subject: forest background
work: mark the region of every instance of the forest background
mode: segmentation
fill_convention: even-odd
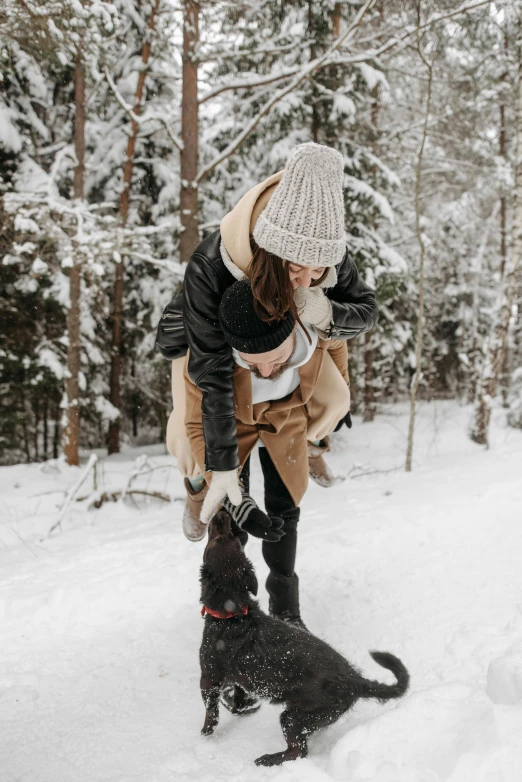
[[[522,427],[522,333],[516,310],[521,295],[522,177],[517,165],[522,147],[520,2],[429,0],[306,0],[257,0],[230,2],[158,0],[0,0],[0,464],[56,458],[64,452],[69,464],[78,464],[80,448],[106,447],[113,454],[126,442],[141,444],[162,441],[171,404],[169,363],[155,350],[156,327],[163,309],[182,282],[185,265],[198,241],[219,227],[221,218],[249,188],[281,168],[294,145],[311,140],[337,148],[344,156],[347,244],[362,275],[376,290],[381,317],[375,331],[349,343],[353,410],[371,422],[383,404],[410,396],[412,413],[417,399],[451,398],[472,406],[468,433],[477,443],[487,445],[490,411],[504,408],[509,425]]]

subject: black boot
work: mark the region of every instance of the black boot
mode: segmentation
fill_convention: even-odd
[[[266,582],[266,588],[269,595],[269,612],[271,616],[308,631],[300,615],[299,598],[299,582],[298,577],[295,573],[290,577],[282,575],[271,570]]]

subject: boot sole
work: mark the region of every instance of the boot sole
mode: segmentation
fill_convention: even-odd
[[[207,529],[206,525],[205,527],[198,536],[189,534],[188,533],[185,528],[186,527],[183,527],[183,531],[185,538],[191,542],[197,542],[203,539],[207,533]]]

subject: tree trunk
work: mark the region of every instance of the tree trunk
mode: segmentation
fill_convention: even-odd
[[[365,353],[364,357],[365,367],[364,402],[363,422],[373,422],[376,412],[374,381],[375,340],[371,333],[367,332],[365,336]],[[379,152],[377,142],[380,105],[380,88],[378,83],[374,89],[374,93],[371,111],[371,123],[373,131],[373,136],[372,147],[376,158]],[[371,168],[372,177],[377,175],[377,168],[374,164]],[[372,220],[372,227],[377,228],[377,219]]]
[[[33,404],[34,420],[33,438],[34,446],[34,460],[39,462],[39,435],[40,413],[38,397],[36,397]]]
[[[505,192],[503,191],[500,198],[500,246],[501,268],[501,276],[504,278],[507,254],[507,224],[506,220],[507,200]],[[505,113],[506,107],[502,101],[499,107],[499,154],[503,162],[506,163],[506,120]],[[507,25],[505,22],[503,39],[504,49],[504,55],[507,63],[509,55],[509,42],[507,29]],[[502,76],[502,83],[507,83],[507,69]]]
[[[311,82],[311,134],[313,143],[319,143],[319,132],[321,123],[317,105],[319,97],[313,76]],[[314,42],[316,36],[313,9],[313,0],[308,0],[308,37],[311,41],[310,48],[310,61],[314,61],[317,55],[317,51]]]
[[[476,256],[472,264],[472,271],[474,280],[471,309],[471,346],[468,352],[469,364],[467,399],[468,403],[474,403],[476,399],[480,377],[479,365],[481,354],[479,347],[479,325],[480,295],[483,282],[483,264],[492,224],[496,220],[499,205],[495,204],[486,224]]]
[[[48,396],[46,395],[44,399],[43,416],[43,459],[46,460],[48,459],[48,415],[49,411]]]
[[[70,270],[69,281],[69,303],[66,320],[67,324],[68,340],[66,391],[67,401],[67,421],[64,438],[64,451],[68,465],[79,465],[79,432],[80,410],[79,387],[80,359],[80,301],[82,272],[81,265],[81,255],[79,251],[75,257],[74,263]],[[75,115],[74,128],[75,150],[77,164],[74,170],[74,199],[82,199],[84,194],[85,134],[85,70],[81,48],[77,52],[75,74]]]
[[[416,344],[416,359],[415,370],[410,389],[410,414],[405,469],[409,472],[412,468],[412,463],[417,394],[421,375],[424,323],[424,269],[426,249],[421,226],[421,202],[420,204],[423,156],[428,133],[428,124],[430,115],[433,68],[423,54],[419,39],[418,46],[419,55],[428,71],[428,78],[425,117],[417,161],[415,184],[415,211],[416,233],[419,249],[419,291],[417,317]]]
[[[506,196],[502,192],[500,199],[500,241],[501,277],[503,277],[505,272],[506,259],[507,255],[506,228]],[[500,122],[499,145],[499,156],[505,161],[506,150],[505,141],[505,107],[502,103],[500,107]]]
[[[365,335],[365,350],[364,355],[365,371],[364,394],[364,405],[363,422],[372,422],[375,417],[375,398],[373,382],[374,372],[374,354],[372,334],[368,332]]]
[[[507,205],[507,200],[505,192],[502,192],[500,200],[500,236],[501,278],[503,279],[505,274],[507,255],[507,223],[506,219]],[[502,396],[503,407],[508,408],[509,376],[509,349],[506,331],[506,341],[503,346],[502,364],[500,372],[500,385]],[[506,135],[505,104],[501,103],[499,109],[500,118],[499,141],[499,154],[502,160],[506,163]],[[506,24],[504,21],[504,53],[507,60],[509,43]],[[503,77],[503,81],[507,81],[507,71]]]
[[[112,333],[111,356],[110,388],[109,397],[111,403],[119,412],[121,404],[121,354],[125,259],[122,255],[116,265],[113,291],[112,312]],[[123,189],[120,196],[119,213],[121,222],[124,226],[128,220],[132,176],[137,138],[139,130],[139,124],[135,119],[131,119],[131,131],[128,139],[123,170]],[[133,112],[139,118],[142,108],[144,87],[151,48],[151,39],[155,26],[160,0],[155,0],[149,21],[145,42],[142,48],[142,66],[139,74],[135,94]],[[107,445],[109,454],[118,453],[120,449],[121,415],[109,424],[108,438]]]
[[[336,39],[340,36],[341,10],[342,4],[339,2],[335,2],[332,17],[332,24],[333,38]]]
[[[500,283],[501,289],[496,308],[496,319],[485,351],[484,368],[474,415],[474,420],[470,434],[472,440],[479,444],[488,446],[489,440],[488,435],[492,404],[497,391],[500,375],[502,370],[513,308],[515,303],[517,286],[517,277],[522,251],[522,48],[520,39],[521,29],[521,18],[518,22],[517,54],[518,64],[516,142],[515,197],[515,207],[513,223],[513,233],[511,253],[507,254],[504,278]]]
[[[60,426],[61,410],[58,404],[55,411],[54,423],[53,440],[53,448],[52,453],[53,455],[52,459],[57,459],[59,455],[60,431]]]
[[[195,0],[185,0],[184,5],[182,73],[182,135],[183,149],[180,155],[181,180],[180,199],[180,213],[181,230],[180,237],[180,260],[183,264],[188,261],[199,241],[198,214],[198,192],[197,188],[198,160],[198,76],[197,45],[199,38],[199,3]]]
[[[355,338],[350,341],[348,360],[348,372],[350,380],[350,412],[353,414],[357,414],[359,410],[360,393],[359,376],[357,372],[360,350],[360,338]]]
[[[23,433],[24,448],[27,462],[31,462],[31,457],[29,433],[27,425],[27,410],[25,393],[26,383],[25,372],[20,385],[20,404],[21,418]]]

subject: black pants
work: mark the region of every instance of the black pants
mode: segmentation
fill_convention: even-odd
[[[284,535],[279,542],[262,542],[262,551],[265,561],[272,572],[285,576],[293,576],[295,567],[297,540],[297,527],[300,511],[295,505],[265,447],[259,447],[259,455],[264,478],[265,500],[265,508],[268,516],[282,518]],[[241,473],[241,479],[247,491],[249,491],[250,467],[250,456],[245,464]],[[233,523],[233,532],[241,541],[244,547],[248,539],[248,534]]]

